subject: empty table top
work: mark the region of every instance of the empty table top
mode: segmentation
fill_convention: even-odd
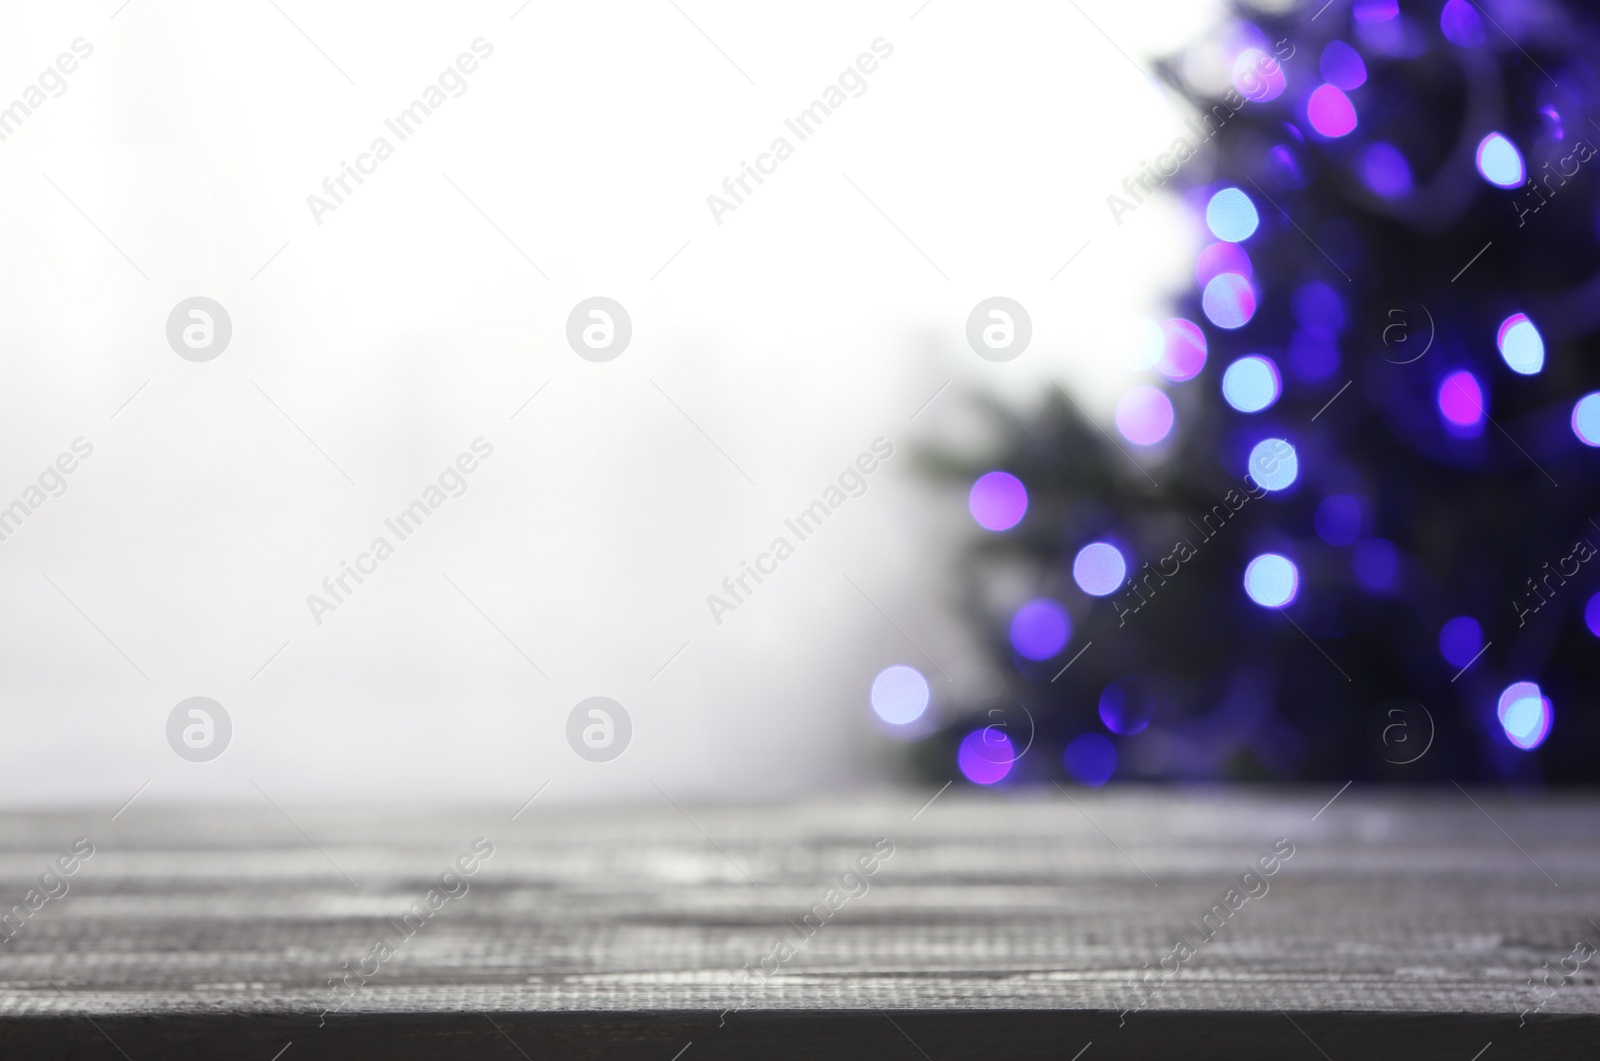
[[[1179,1057],[1562,1057],[1600,1057],[1600,798],[1473,791],[1327,789],[1154,789],[869,793],[789,804],[716,808],[669,800],[643,807],[532,806],[408,815],[281,809],[193,812],[135,804],[120,815],[8,814],[0,821],[0,1056],[75,1056],[382,1057],[785,1057],[1144,1057],[1175,1048]]]

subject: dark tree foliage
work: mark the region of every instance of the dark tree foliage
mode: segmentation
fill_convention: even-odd
[[[1158,460],[1091,423],[1059,392],[1041,415],[1024,418],[989,404],[1003,444],[981,457],[930,454],[931,465],[965,486],[991,468],[1012,472],[1029,488],[1030,509],[1014,530],[975,533],[963,565],[964,603],[1010,681],[1010,696],[974,705],[917,748],[917,761],[932,777],[952,776],[959,741],[989,723],[1030,744],[1005,781],[1069,780],[1061,750],[1076,736],[1097,731],[1116,747],[1116,778],[1576,782],[1600,779],[1600,642],[1585,624],[1585,606],[1599,591],[1600,547],[1600,450],[1581,443],[1571,423],[1576,401],[1600,387],[1600,276],[1594,144],[1600,144],[1600,9],[1583,4],[1489,2],[1443,11],[1441,1],[1401,2],[1398,17],[1363,22],[1384,5],[1337,1],[1289,18],[1237,12],[1283,55],[1288,90],[1265,102],[1203,97],[1186,85],[1177,60],[1162,65],[1161,78],[1200,109],[1229,119],[1161,193],[1181,195],[1200,213],[1218,188],[1239,187],[1256,205],[1261,225],[1241,246],[1250,256],[1258,311],[1238,330],[1216,328],[1203,313],[1199,284],[1172,312],[1203,327],[1209,358],[1197,378],[1167,385],[1178,425]],[[1307,118],[1307,95],[1325,80],[1318,63],[1333,40],[1345,41],[1365,60],[1366,82],[1348,91],[1360,124],[1342,138],[1319,136]],[[1019,587],[1066,605],[1073,635],[1057,657],[1034,663],[1014,653],[1006,632]],[[1268,355],[1282,369],[1283,395],[1264,412],[1241,414],[1221,399],[1222,370],[1244,354]],[[1515,681],[1536,682],[1554,717],[1548,739],[1530,751],[1513,746],[1497,714],[1502,691]],[[1243,591],[1245,565],[1264,551],[1289,556],[1299,568],[1299,596],[1281,611],[1255,605]],[[1073,556],[1095,539],[1119,544],[1134,584],[1098,600],[1073,584]],[[1245,489],[1249,448],[1265,438],[1286,438],[1297,451],[1299,477],[1289,489],[1253,497]],[[1515,373],[1496,347],[1502,321],[1526,313],[1545,343],[1541,371]],[[1484,422],[1451,430],[1437,398],[1447,375],[1468,369],[1481,386]],[[1519,148],[1529,183],[1501,189],[1478,171],[1478,145],[1495,131]],[[1318,348],[1295,294],[1314,280],[1334,291],[1344,324]],[[1319,507],[1332,494],[1359,499],[1358,541],[1331,545],[1317,529]],[[1456,616],[1474,617],[1488,647],[1464,669],[1441,654],[1440,629]],[[1388,588],[1358,577],[1356,554],[1370,538],[1393,544],[1398,566]],[[1097,707],[1112,682],[1132,715],[1151,714],[1141,733],[1111,733]],[[1393,145],[1409,167],[1409,193],[1373,174],[1373,145]],[[1193,554],[1173,563],[1179,541]]]

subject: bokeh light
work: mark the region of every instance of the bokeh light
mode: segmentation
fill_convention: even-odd
[[[1595,637],[1600,638],[1600,592],[1589,598],[1584,612],[1586,626]]]
[[[1387,594],[1393,591],[1399,572],[1399,554],[1392,542],[1381,538],[1370,538],[1358,543],[1352,555],[1352,565],[1357,581],[1370,592],[1377,594]]]
[[[1291,188],[1303,188],[1306,183],[1306,177],[1301,164],[1294,152],[1288,145],[1280,144],[1273,147],[1267,154],[1270,178],[1280,186]]]
[[[1253,102],[1265,102],[1281,97],[1289,81],[1283,74],[1283,65],[1260,48],[1245,48],[1234,61],[1234,87],[1240,96]]]
[[[1296,321],[1304,331],[1317,334],[1335,335],[1345,326],[1346,314],[1343,301],[1329,285],[1320,281],[1311,281],[1298,288],[1291,301],[1291,308]]]
[[[1171,402],[1161,390],[1152,386],[1140,385],[1126,390],[1116,405],[1114,419],[1119,432],[1131,443],[1143,446],[1155,445],[1167,437],[1173,425],[1174,415]]]
[[[1572,430],[1579,440],[1589,447],[1600,447],[1600,392],[1591,392],[1578,400],[1574,406],[1571,419]]]
[[[921,717],[928,706],[930,695],[928,683],[920,671],[910,666],[893,665],[881,671],[873,681],[870,694],[870,703],[875,713],[886,722],[897,725],[904,725]]]
[[[1405,197],[1413,190],[1413,178],[1409,164],[1403,153],[1387,142],[1379,141],[1366,146],[1360,157],[1360,167],[1363,180],[1372,191],[1381,196],[1392,199]]]
[[[1272,56],[1260,49],[1252,47],[1241,52],[1234,63],[1232,71],[1232,83],[1241,96],[1258,103],[1270,101],[1281,95],[1287,84],[1286,76],[1280,63]]]
[[[1441,31],[1448,41],[1460,47],[1477,47],[1485,42],[1486,37],[1481,18],[1474,4],[1466,0],[1447,0],[1441,11],[1440,22]]]
[[[1298,476],[1298,456],[1294,447],[1284,439],[1264,439],[1252,448],[1248,461],[1249,473],[1261,487],[1269,491],[1278,491],[1286,489],[1294,483]]]
[[[1127,568],[1125,559],[1116,547],[1106,542],[1095,542],[1083,547],[1076,555],[1073,565],[1073,579],[1085,593],[1099,597],[1110,595],[1122,585],[1126,575]]]
[[[1503,723],[1506,715],[1511,706],[1520,700],[1541,697],[1542,692],[1536,683],[1528,681],[1517,681],[1503,689],[1497,701],[1497,719]]]
[[[1191,321],[1181,318],[1173,318],[1164,322],[1162,328],[1165,340],[1163,356],[1156,370],[1165,378],[1173,382],[1183,382],[1196,376],[1206,364],[1208,346],[1204,334],[1198,325]]]
[[[1002,780],[1011,772],[1015,759],[1015,750],[1009,738],[993,726],[970,732],[961,742],[957,755],[958,768],[970,782],[981,785],[992,785]]]
[[[1358,21],[1354,28],[1368,54],[1376,54],[1386,58],[1411,58],[1421,53],[1428,45],[1418,27],[1410,19],[1391,16],[1385,19]]]
[[[1457,616],[1446,622],[1441,628],[1437,645],[1442,657],[1453,666],[1463,669],[1476,657],[1483,647],[1482,628],[1478,621],[1469,616]]]
[[[1324,47],[1320,60],[1320,72],[1325,81],[1343,91],[1348,92],[1365,84],[1368,75],[1365,64],[1359,53],[1345,41],[1334,39]]]
[[[1222,381],[1223,396],[1229,405],[1240,412],[1251,413],[1262,411],[1276,402],[1281,392],[1281,378],[1275,363],[1265,356],[1251,355],[1236,360],[1225,370]]]
[[[1547,737],[1553,721],[1552,706],[1535,682],[1520,681],[1511,684],[1500,695],[1497,706],[1498,718],[1508,740],[1519,749],[1530,750],[1537,748]]]
[[[1164,353],[1165,337],[1161,326],[1149,318],[1134,316],[1124,322],[1120,334],[1117,338],[1124,367],[1131,371],[1144,371],[1156,366]]]
[[[1248,279],[1236,273],[1224,273],[1215,277],[1205,285],[1202,297],[1202,307],[1207,318],[1218,327],[1230,330],[1242,327],[1253,317],[1256,309],[1256,295]]]
[[[1315,529],[1324,542],[1333,546],[1347,546],[1353,544],[1360,537],[1363,526],[1363,507],[1359,498],[1343,494],[1336,494],[1326,497],[1317,508],[1314,518]]]
[[[1008,530],[1021,521],[1028,507],[1027,490],[1018,478],[1004,471],[992,471],[977,479],[969,493],[968,510],[978,524],[988,530],[997,532]]]
[[[1039,661],[1048,659],[1058,654],[1067,643],[1071,630],[1070,618],[1061,604],[1048,598],[1037,598],[1022,605],[1013,616],[1009,630],[1011,644],[1018,654],[1029,660]]]
[[[1377,23],[1391,20],[1398,15],[1398,0],[1356,0],[1354,7],[1354,13],[1357,20],[1363,23]]]
[[[1117,759],[1115,748],[1109,739],[1097,733],[1086,733],[1078,736],[1068,743],[1063,753],[1063,765],[1068,775],[1080,784],[1093,787],[1104,785],[1111,777],[1115,771]]]
[[[1353,131],[1358,124],[1355,108],[1343,91],[1331,84],[1323,84],[1312,92],[1307,103],[1307,119],[1315,131],[1326,138],[1334,139],[1342,137]]]
[[[1501,188],[1519,188],[1525,181],[1525,168],[1522,155],[1510,140],[1498,132],[1490,132],[1480,143],[1476,151],[1476,166],[1484,179]]]
[[[1337,341],[1331,336],[1314,332],[1297,330],[1291,337],[1288,357],[1289,363],[1297,378],[1309,383],[1317,383],[1326,380],[1336,372],[1340,363]]]
[[[1466,369],[1450,373],[1441,383],[1437,395],[1437,403],[1441,414],[1448,423],[1461,427],[1475,427],[1481,424],[1485,414],[1482,389],[1475,375]]]
[[[1551,138],[1558,141],[1564,140],[1564,125],[1559,113],[1552,104],[1546,103],[1539,107],[1539,113],[1545,120],[1548,133]]]
[[[1217,239],[1237,244],[1250,237],[1258,228],[1259,216],[1253,203],[1243,191],[1235,187],[1227,187],[1215,193],[1208,202],[1205,215],[1207,225]]]
[[[1244,587],[1250,599],[1260,606],[1273,609],[1285,607],[1295,599],[1299,584],[1299,574],[1296,565],[1286,557],[1273,553],[1267,553],[1256,557],[1247,565],[1244,576]]]
[[[1151,704],[1148,699],[1118,682],[1112,682],[1103,690],[1098,702],[1098,713],[1104,725],[1114,733],[1121,735],[1133,735],[1141,732],[1148,727],[1152,716]]]
[[[1224,241],[1219,241],[1208,246],[1198,255],[1196,263],[1196,281],[1202,288],[1213,278],[1224,273],[1236,273],[1249,279],[1253,274],[1253,266],[1247,252],[1237,244]]]
[[[1514,371],[1523,375],[1537,374],[1543,367],[1545,355],[1544,343],[1538,330],[1525,314],[1518,313],[1506,318],[1499,327],[1497,334],[1497,346],[1505,363]]]

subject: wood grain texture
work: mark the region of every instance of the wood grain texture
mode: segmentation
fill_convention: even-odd
[[[596,810],[535,804],[524,812],[405,816],[315,812],[175,813],[137,805],[113,822],[105,815],[0,816],[0,906],[14,904],[79,836],[96,850],[67,881],[71,890],[33,911],[0,949],[0,1056],[117,1056],[108,1042],[181,1056],[196,1043],[246,1043],[265,1060],[291,1039],[295,1056],[447,1056],[468,1042],[488,1056],[640,1056],[668,1060],[687,1041],[694,1056],[920,1056],[983,1056],[999,1042],[1014,1056],[1133,1056],[1181,1042],[1188,1057],[1413,1056],[1516,1057],[1600,1056],[1600,961],[1575,962],[1575,946],[1600,947],[1600,800],[1586,796],[1513,797],[1482,792],[1345,792],[1323,811],[1328,790],[1160,790],[982,795],[916,793],[738,808],[660,805]],[[465,882],[439,878],[481,836],[495,850]],[[430,890],[457,891],[407,937],[396,925]],[[331,986],[383,940],[395,953],[336,992]],[[864,882],[839,878],[886,841],[894,850]],[[1272,875],[1240,882],[1282,840],[1294,849]],[[1528,980],[1549,964],[1548,987],[1536,994]],[[775,961],[779,939],[794,953]]]

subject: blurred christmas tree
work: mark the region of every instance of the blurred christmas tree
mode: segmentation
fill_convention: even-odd
[[[946,705],[946,726],[916,747],[927,773],[982,783],[1162,778],[1592,781],[1600,777],[1600,510],[1594,492],[1600,477],[1600,277],[1593,148],[1600,140],[1600,12],[1573,2],[1335,0],[1288,16],[1241,12],[1219,39],[1161,66],[1160,77],[1199,110],[1210,143],[1178,142],[1125,195],[1182,195],[1208,236],[1180,316],[1149,328],[1149,367],[1118,402],[1114,433],[1088,421],[1065,395],[1029,419],[990,407],[1005,442],[984,464],[936,454],[935,466],[969,486],[976,540],[964,566],[966,601],[1011,689],[991,704]],[[1233,92],[1198,89],[1207,63],[1232,70]]]

